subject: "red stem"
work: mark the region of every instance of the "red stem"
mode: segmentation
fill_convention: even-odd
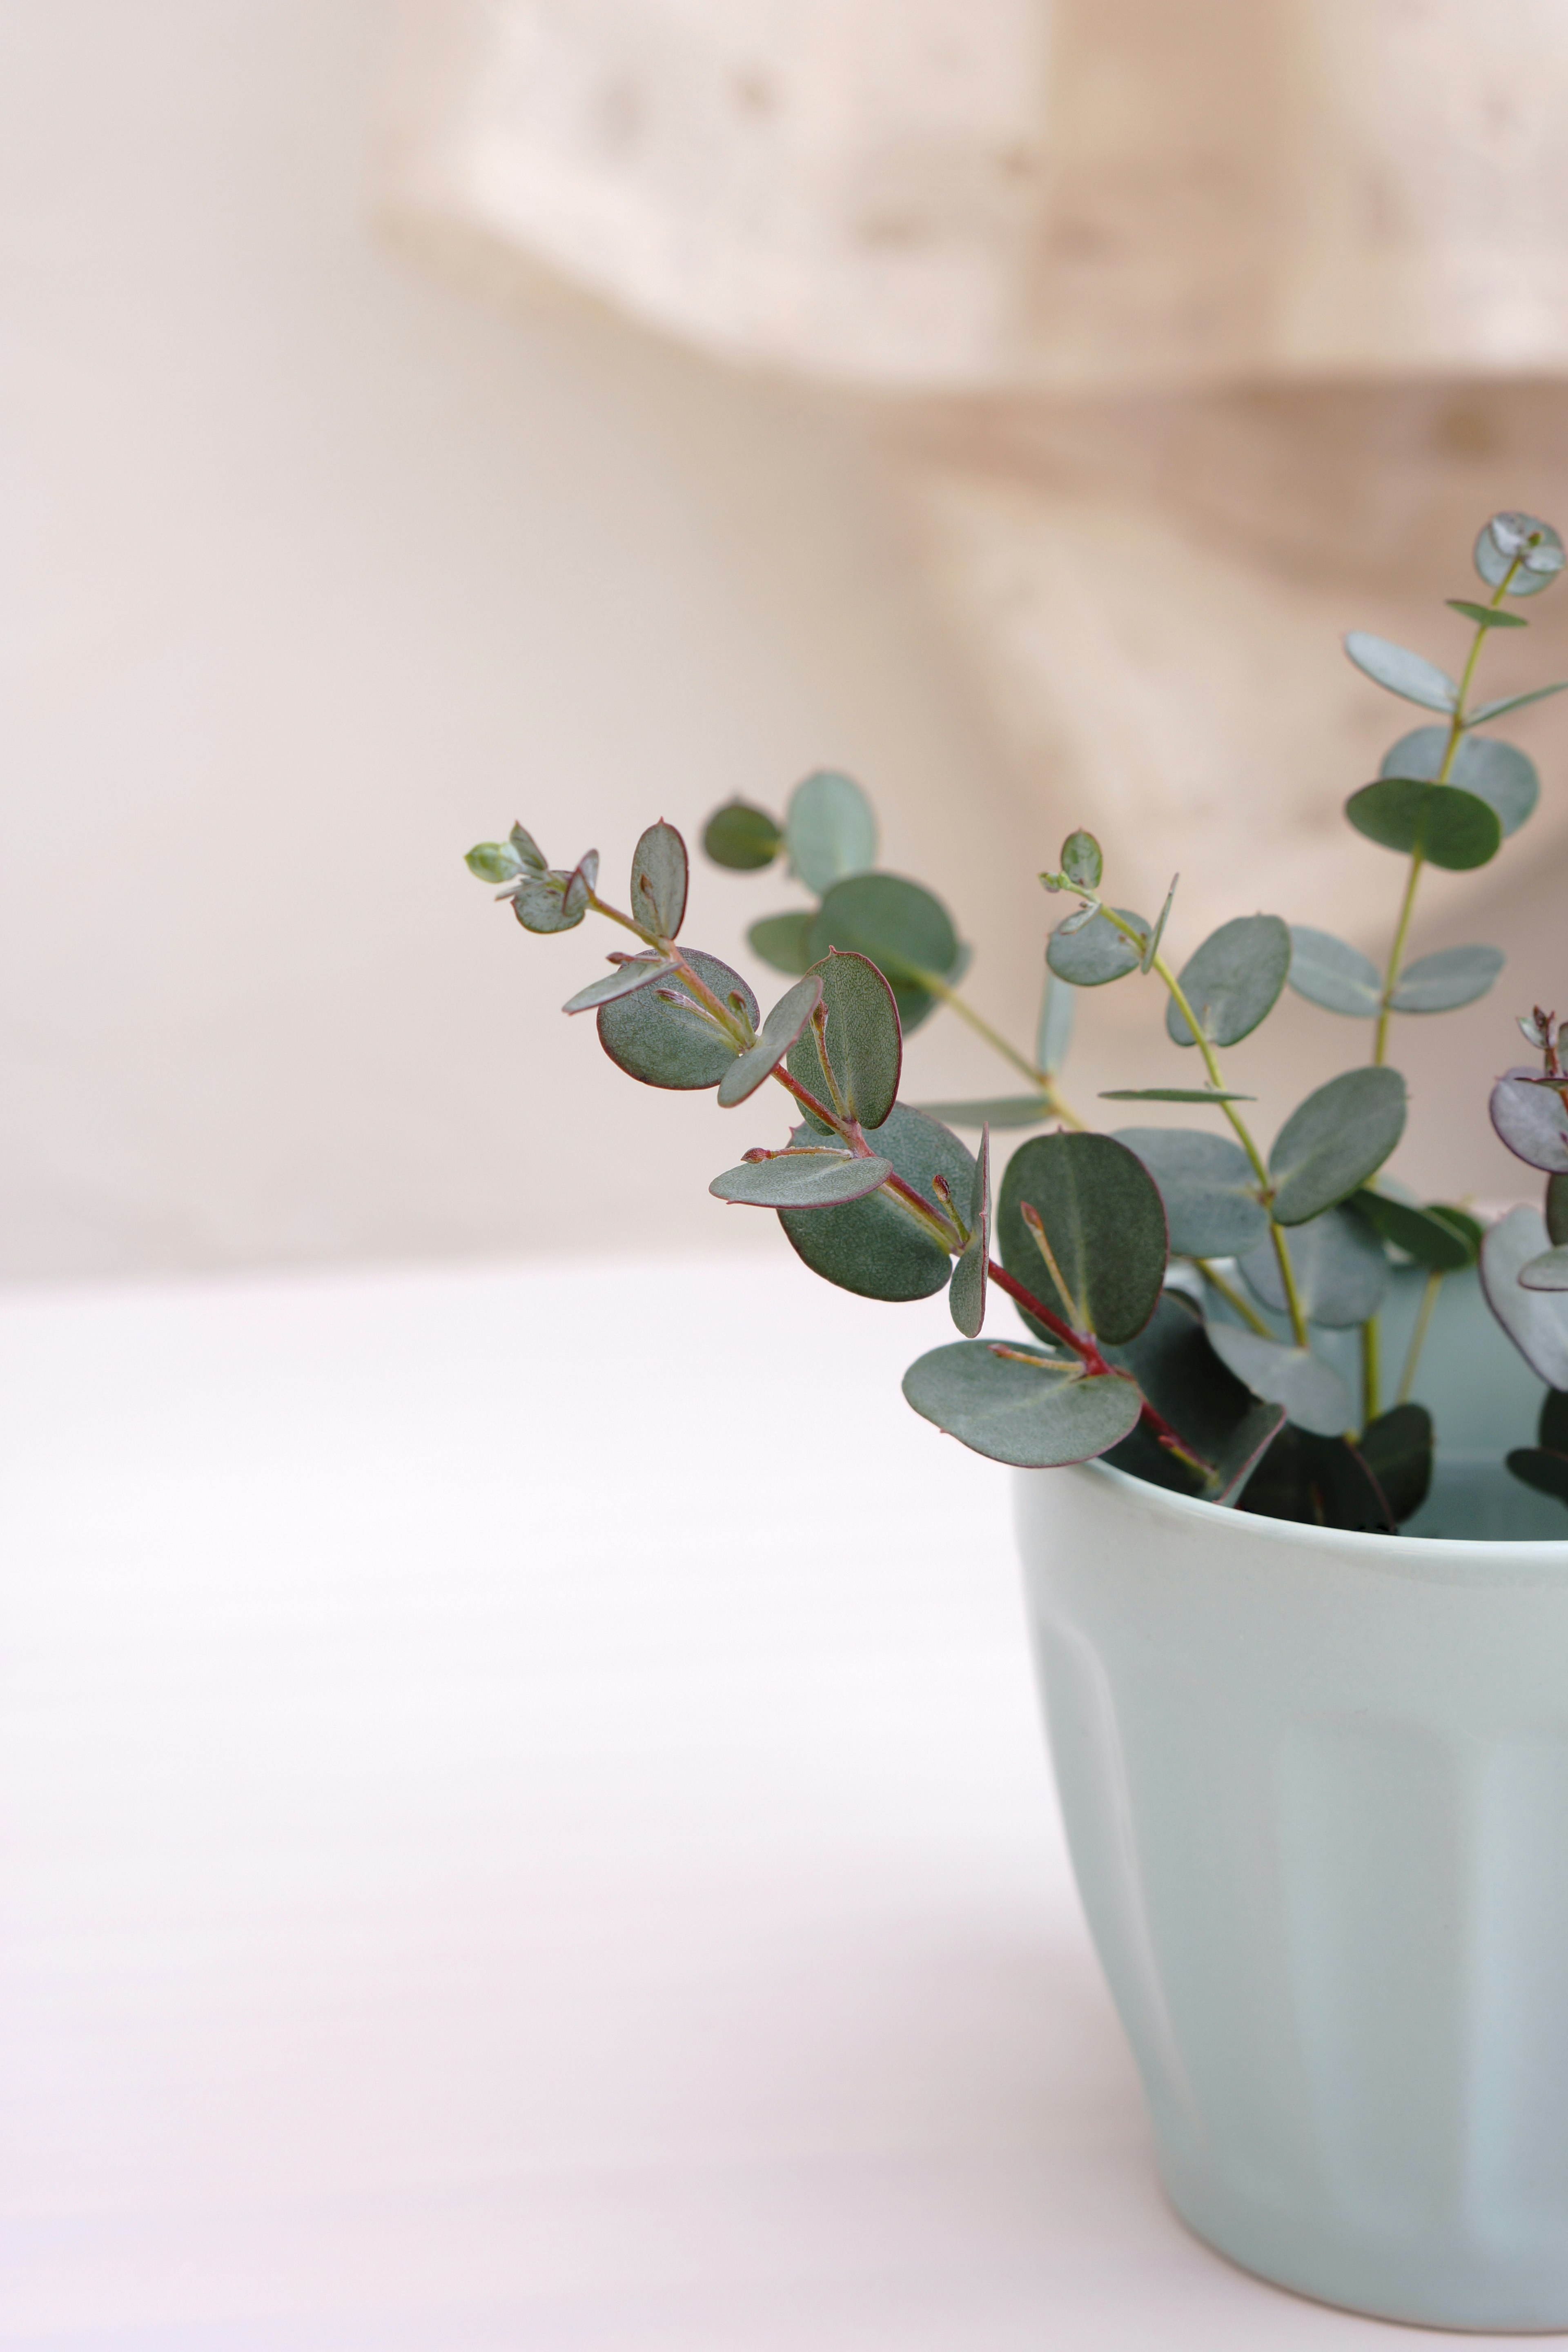
[[[844,1120],[806,1090],[780,1062],[772,1073],[809,1112],[839,1136],[858,1157],[878,1157],[856,1122]],[[938,1212],[895,1172],[884,1180],[883,1189],[898,1193],[921,1213],[923,1218],[940,1232],[942,1221]]]
[[[1075,1333],[1066,1321],[1028,1291],[993,1259],[989,1262],[989,1279],[1079,1356],[1089,1376],[1112,1373],[1116,1369],[1108,1363],[1092,1336]],[[1178,1453],[1211,1475],[1215,1465],[1205,1463],[1146,1399],[1142,1399],[1142,1417],[1161,1444]]]

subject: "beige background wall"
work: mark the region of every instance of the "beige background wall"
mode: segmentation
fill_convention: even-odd
[[[493,1252],[779,1244],[772,1221],[711,1204],[705,1180],[778,1122],[630,1087],[553,1008],[599,966],[594,940],[528,940],[459,866],[464,846],[521,815],[563,858],[595,842],[617,877],[639,825],[656,813],[690,828],[733,790],[771,800],[824,760],[858,772],[883,805],[888,862],[938,882],[980,950],[973,992],[1022,1036],[1031,1022],[1045,918],[1031,876],[1086,808],[1081,701],[1051,736],[1038,662],[1010,705],[1003,620],[1058,643],[1023,593],[1040,575],[1026,499],[1018,593],[973,527],[1003,468],[1095,501],[1116,461],[1073,417],[909,406],[899,419],[733,373],[563,296],[497,299],[374,226],[390,15],[352,0],[0,0],[0,624],[5,1136],[0,1268],[21,1277]],[[1405,497],[1366,512],[1358,485],[1409,455],[1413,426],[1463,457],[1479,507],[1546,497],[1562,474],[1563,397],[1551,383],[1525,394],[1465,385],[1351,418],[1339,394],[1310,394],[1283,435],[1263,402],[1131,433],[1181,491],[1142,602],[1101,581],[1092,627],[1158,686],[1168,660],[1157,631],[1194,582],[1217,618],[1257,619],[1246,557],[1283,584],[1274,660],[1301,706],[1352,712],[1343,742],[1289,780],[1334,808],[1373,733],[1399,732],[1399,713],[1346,677],[1331,635],[1340,624],[1391,625],[1395,553],[1424,596],[1463,591],[1464,571]],[[1405,1066],[1449,1084],[1420,1104],[1405,1165],[1443,1190],[1509,1188],[1513,1168],[1479,1125],[1486,1076],[1510,1050],[1500,1001],[1406,1036]],[[1525,835],[1467,912],[1435,900],[1424,946],[1521,924],[1521,992],[1567,994],[1556,870]],[[1235,1069],[1281,1110],[1310,1080],[1360,1056],[1361,1033],[1294,1003]],[[1167,1048],[1126,1032],[1120,992],[1091,1007],[1076,1088],[1169,1076]],[[743,924],[790,891],[703,874],[691,938],[736,955]],[[1352,450],[1338,475],[1358,541],[1337,572],[1290,468]],[[915,1093],[1002,1077],[951,1025],[935,1024],[912,1045]],[[1275,770],[1242,768],[1226,825],[1196,854],[1213,868],[1270,828]],[[1561,807],[1568,721],[1548,713],[1525,730]],[[1232,449],[1273,516],[1252,538],[1226,482]],[[1233,712],[1244,664],[1217,653],[1206,707]],[[1568,591],[1541,634],[1568,650]]]
[[[384,11],[331,0],[8,0],[0,13],[0,651],[4,677],[5,1268],[23,1276],[639,1243],[773,1246],[773,1221],[720,1211],[703,1186],[750,1141],[711,1107],[631,1087],[556,1010],[613,941],[526,939],[458,863],[468,844],[524,815],[554,856],[599,845],[617,886],[638,828],[655,814],[689,826],[734,790],[772,796],[825,757],[851,765],[884,795],[892,855],[927,869],[958,806],[972,864],[952,892],[972,924],[985,905],[972,863],[1025,856],[1022,817],[905,582],[850,433],[586,313],[507,315],[397,254],[367,224]],[[733,952],[758,894],[710,874],[692,936]]]

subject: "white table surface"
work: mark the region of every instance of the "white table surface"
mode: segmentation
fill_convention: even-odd
[[[897,1394],[902,1363],[948,1331],[943,1307],[874,1307],[778,1264],[519,1268],[14,1296],[3,1309],[7,1465],[0,1663],[0,2346],[17,2352],[996,2352],[1348,2346],[1400,2334],[1275,2294],[1204,2251],[1170,2216],[1154,2181],[1137,2084],[1073,1897],[1028,1676],[1005,1477],[918,1422]]]

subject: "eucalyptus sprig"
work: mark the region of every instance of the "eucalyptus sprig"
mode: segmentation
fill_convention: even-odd
[[[1510,1067],[1493,1090],[1491,1118],[1510,1150],[1549,1176],[1544,1210],[1517,1209],[1487,1230],[1461,1205],[1418,1202],[1384,1174],[1406,1123],[1405,1083],[1386,1059],[1394,1020],[1472,1003],[1492,987],[1504,958],[1487,945],[1405,959],[1422,871],[1480,867],[1532,812],[1541,788],[1526,755],[1479,728],[1563,688],[1560,683],[1472,703],[1482,652],[1496,633],[1526,625],[1507,603],[1541,593],[1564,566],[1563,542],[1548,524],[1509,512],[1484,526],[1474,554],[1488,601],[1447,600],[1474,633],[1457,679],[1420,655],[1357,630],[1345,639],[1352,662],[1384,689],[1441,716],[1401,738],[1344,809],[1355,832],[1408,861],[1383,964],[1333,935],[1263,912],[1227,920],[1175,965],[1164,952],[1178,880],[1153,921],[1108,898],[1100,844],[1078,827],[1040,884],[1076,901],[1050,932],[1032,1055],[991,1026],[959,991],[970,955],[940,897],[877,866],[876,815],[849,777],[818,771],[797,786],[783,816],[732,800],[708,821],[703,847],[720,866],[758,872],[782,860],[811,902],[760,919],[747,936],[755,953],[793,982],[764,1016],[747,982],[714,955],[680,945],[689,876],[683,838],[661,819],[636,845],[626,910],[599,898],[597,853],[552,869],[523,827],[467,856],[532,932],[567,931],[597,914],[635,937],[563,1009],[595,1013],[601,1046],[627,1075],[661,1088],[714,1091],[726,1109],[754,1100],[771,1080],[791,1098],[784,1139],[752,1145],[709,1187],[722,1202],[773,1210],[801,1259],[822,1277],[867,1297],[900,1302],[946,1291],[961,1339],[921,1357],[903,1381],[914,1410],[979,1453],[1024,1467],[1057,1466],[1101,1455],[1152,1482],[1248,1510],[1391,1533],[1420,1507],[1432,1475],[1432,1419],[1415,1397],[1423,1342],[1442,1281],[1476,1263],[1497,1318],[1552,1390],[1535,1444],[1508,1457],[1518,1476],[1568,1501],[1568,1085],[1556,1015],[1537,1008],[1520,1024],[1542,1064]],[[1059,1090],[1077,992],[1142,976],[1159,987],[1168,1044],[1197,1054],[1203,1082],[1104,1090],[1100,1100],[1176,1103],[1219,1115],[1215,1125],[1092,1130]],[[1264,1149],[1218,1058],[1267,1021],[1287,987],[1331,1013],[1372,1023],[1371,1055],[1309,1092]],[[1027,1093],[917,1107],[900,1099],[903,1038],[942,1006],[954,1011],[1027,1083]],[[1394,1265],[1422,1267],[1426,1286],[1393,1404],[1382,1405],[1379,1314]],[[982,1337],[993,1286],[1012,1299],[1031,1338],[1024,1344]],[[1319,1339],[1348,1328],[1360,1333],[1359,1397]],[[992,1129],[1038,1129],[1012,1152],[993,1202]]]

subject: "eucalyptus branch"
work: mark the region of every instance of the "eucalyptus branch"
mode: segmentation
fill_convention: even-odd
[[[1177,969],[1162,951],[1175,880],[1152,926],[1103,904],[1100,844],[1076,828],[1043,884],[1079,901],[1050,935],[1048,989],[1031,1051],[1019,1050],[954,985],[962,952],[949,910],[921,884],[878,868],[875,813],[850,778],[823,770],[797,785],[782,819],[744,802],[716,811],[702,838],[714,863],[757,872],[781,858],[818,903],[763,917],[747,939],[787,982],[764,1016],[746,982],[714,955],[679,947],[691,874],[685,841],[660,818],[637,841],[627,912],[597,896],[598,853],[554,868],[522,825],[466,856],[531,934],[568,933],[593,912],[631,934],[636,949],[567,998],[567,1015],[588,1014],[611,1061],[641,1085],[710,1094],[735,1109],[776,1080],[805,1124],[777,1150],[752,1147],[709,1183],[717,1200],[778,1213],[791,1245],[812,1272],[861,1297],[894,1301],[946,1295],[960,1340],[924,1353],[904,1380],[910,1405],[976,1451],[1027,1469],[1108,1455],[1152,1467],[1147,1449],[1115,1451],[1140,1426],[1215,1494],[1279,1516],[1352,1527],[1392,1526],[1419,1508],[1431,1475],[1432,1420],[1411,1396],[1443,1273],[1486,1258],[1486,1299],[1510,1339],[1553,1387],[1536,1446],[1509,1454],[1514,1475],[1568,1503],[1568,1416],[1554,1381],[1568,1352],[1568,1093],[1555,1015],[1540,1010],[1520,1026],[1545,1066],[1507,1071],[1491,1095],[1495,1130],[1520,1158],[1554,1176],[1545,1212],[1518,1208],[1487,1233],[1464,1209],[1419,1205],[1375,1183],[1405,1130],[1406,1086],[1385,1063],[1392,1014],[1404,1003],[1435,1010],[1479,1000],[1501,963],[1493,947],[1445,949],[1404,977],[1423,867],[1483,865],[1539,797],[1539,779],[1522,752],[1492,743],[1459,758],[1467,730],[1562,686],[1471,705],[1487,631],[1524,623],[1504,600],[1537,594],[1568,562],[1552,527],[1511,511],[1489,519],[1473,555],[1490,604],[1447,600],[1477,625],[1458,680],[1417,653],[1357,629],[1345,638],[1347,655],[1373,682],[1447,719],[1417,738],[1419,776],[1386,772],[1351,796],[1350,823],[1410,860],[1385,967],[1329,934],[1262,911],[1221,923]],[[1114,1090],[1120,1097],[1219,1107],[1227,1124],[1095,1132],[1058,1087],[1076,989],[1097,988],[1136,971],[1157,975],[1170,1034],[1196,1048],[1191,1084]],[[1340,1013],[1373,1015],[1372,1059],[1313,1087],[1263,1150],[1223,1076],[1218,1054],[1258,1030],[1287,987]],[[1028,1093],[918,1110],[900,1098],[907,1033],[939,1007],[950,1010],[1024,1082]],[[1381,1411],[1380,1329],[1364,1306],[1383,1286],[1390,1255],[1429,1269],[1394,1409]],[[982,1338],[991,1284],[1061,1353],[1042,1377],[1038,1352]],[[1310,1262],[1310,1315],[1321,1328],[1360,1328],[1361,1408],[1330,1353],[1313,1355],[1300,1268]],[[993,1203],[990,1129],[1054,1123],[1018,1144]],[[1240,1255],[1259,1294],[1289,1314],[1289,1339],[1219,1265]],[[1206,1314],[1169,1283],[1179,1259],[1197,1268]],[[1262,1254],[1258,1210],[1264,1211],[1278,1280]],[[1241,1489],[1266,1454],[1258,1504]],[[884,1198],[898,1214],[856,1213]],[[1205,1461],[1183,1432],[1204,1430]],[[973,1151],[952,1129],[981,1131]]]
[[[936,1243],[950,1253],[963,1248],[967,1236],[955,1218],[921,1199],[921,1195],[895,1172],[887,1178],[879,1189],[890,1195]],[[812,1117],[838,1136],[855,1157],[878,1158],[858,1123],[841,1111],[830,1108],[801,1085],[781,1062],[770,1073]]]
[[[1179,981],[1162,953],[1155,950],[1149,965],[1165,987],[1198,1047],[1212,1087],[1218,1093],[1224,1092],[1224,1078],[1215,1052]],[[1269,1233],[1280,1275],[1295,1345],[1303,1349],[1309,1346],[1307,1323],[1284,1231],[1270,1213]],[[1247,1157],[1259,1187],[1259,1196],[1265,1208],[1270,1208],[1275,1194],[1268,1169],[1247,1125],[1232,1101],[1223,1100],[1219,1105]],[[1141,933],[1112,908],[1100,904],[1099,912],[1143,955],[1147,944]]]
[[[1385,970],[1374,1034],[1373,1062],[1377,1066],[1385,1063],[1394,995],[1399,981],[1424,859],[1418,849],[1413,855]],[[1447,740],[1435,783],[1447,784],[1466,729],[1468,699],[1485,638],[1492,633],[1485,623],[1478,623],[1459,680]],[[1497,612],[1513,582],[1522,558],[1516,556],[1493,592],[1487,609]]]

